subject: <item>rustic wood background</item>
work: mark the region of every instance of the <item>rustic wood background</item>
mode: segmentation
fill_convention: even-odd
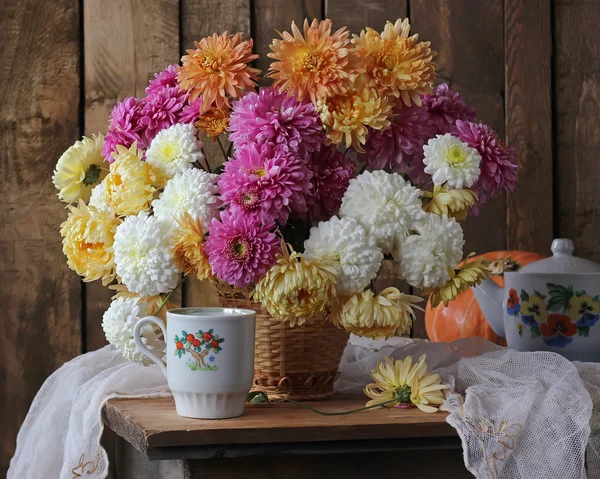
[[[56,160],[79,136],[105,130],[107,117],[115,102],[126,96],[141,95],[152,73],[178,61],[183,51],[193,46],[193,40],[217,31],[243,31],[254,38],[260,70],[268,69],[267,51],[275,30],[287,30],[292,20],[300,23],[304,17],[331,18],[336,26],[347,25],[354,33],[367,25],[381,30],[385,21],[408,16],[415,30],[438,51],[438,74],[477,108],[479,118],[493,127],[520,151],[520,180],[516,192],[494,200],[466,224],[467,250],[481,252],[502,249],[528,249],[547,254],[552,236],[573,237],[580,255],[600,261],[600,207],[598,153],[600,146],[600,41],[596,35],[600,19],[600,1],[592,0],[54,0],[3,0],[0,6],[0,220],[0,307],[0,475],[5,472],[14,450],[16,434],[34,396],[44,379],[63,363],[81,353],[104,345],[100,321],[110,295],[98,284],[84,284],[68,269],[60,247],[59,225],[67,213],[56,197],[51,177]],[[215,301],[206,286],[190,284],[180,300],[185,304]]]

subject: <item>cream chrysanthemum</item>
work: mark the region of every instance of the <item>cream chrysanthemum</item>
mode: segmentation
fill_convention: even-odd
[[[172,257],[171,252],[173,241],[173,230],[170,222],[163,221],[156,217],[150,216],[145,212],[140,212],[139,215],[127,217],[117,229],[114,242],[114,253],[117,273],[129,291],[145,296],[153,296],[167,292],[177,286],[179,271]]]
[[[146,303],[136,298],[131,298],[119,297],[113,301],[103,316],[102,325],[107,341],[121,351],[123,355],[127,360],[148,366],[154,363],[144,355],[138,350],[133,338],[133,330],[137,322],[142,318],[153,313]],[[146,324],[141,331],[141,338],[144,345],[160,356],[163,354],[165,347],[164,341],[160,339],[151,324]]]
[[[55,186],[59,191],[58,195],[61,200],[68,203],[75,203],[81,200],[87,202],[95,185],[99,184],[107,174],[108,166],[102,154],[102,150],[104,139],[103,135],[99,134],[91,137],[84,137],[66,150],[58,161],[52,179]]]
[[[422,302],[422,298],[401,293],[397,288],[389,287],[375,295],[370,289],[351,296],[331,318],[335,324],[356,335],[377,339],[388,338],[396,335],[400,335],[410,331],[415,315],[413,308],[413,303]]]
[[[105,179],[104,201],[118,216],[126,216],[135,215],[142,211],[149,211],[155,192],[156,176],[151,165],[142,160],[142,151],[138,149],[136,141],[129,149],[117,144],[117,151],[112,154],[115,160],[110,166],[109,174]]]
[[[450,273],[462,258],[462,250],[464,243],[462,227],[455,219],[444,216],[439,216],[429,213],[425,221],[416,227],[417,233],[409,236],[402,242],[398,243],[397,254],[393,257],[400,261],[400,276],[412,286],[418,288],[435,288],[444,285],[450,278]]]
[[[211,220],[217,216],[220,205],[217,182],[219,176],[197,169],[191,169],[178,174],[168,181],[159,199],[154,200],[152,204],[154,215],[158,218],[172,222],[176,219],[181,219],[186,212],[195,218],[199,218],[205,231]]]
[[[473,185],[480,175],[480,167],[481,157],[476,149],[472,148],[451,134],[445,134],[429,140],[427,144],[423,148],[424,155],[425,173],[431,174],[435,185],[441,185],[445,183],[454,188],[459,189]]]
[[[181,219],[177,219],[177,227],[174,233],[175,240],[172,252],[176,264],[183,272],[187,276],[191,276],[201,280],[205,280],[211,277],[212,273],[208,258],[204,248],[204,230],[199,219],[193,217],[188,213],[184,213]]]
[[[366,141],[366,136],[370,128],[374,130],[384,130],[390,125],[389,117],[392,110],[392,105],[388,99],[379,95],[376,89],[366,81],[365,77],[361,75],[355,81],[354,85],[344,93],[331,97],[319,99],[316,104],[316,108],[320,115],[321,121],[326,130],[327,137],[330,142],[336,145],[345,142],[346,149],[351,146],[359,152],[363,152],[362,146]]]
[[[333,267],[336,272],[336,292],[341,295],[350,295],[361,291],[375,278],[380,267],[383,256],[382,252],[375,244],[375,239],[365,233],[364,228],[355,220],[351,218],[342,218],[341,220],[334,216],[326,222],[321,222],[315,227],[311,228],[309,237],[305,243],[304,257],[310,261],[325,266]]]
[[[92,190],[89,202],[89,206],[93,206],[100,211],[115,214],[113,209],[105,200],[106,183],[103,180],[101,183],[95,186]]]
[[[109,286],[110,290],[116,291],[116,294],[112,297],[112,301],[118,298],[135,299],[146,305],[146,308],[149,314],[156,316],[161,320],[166,321],[166,312],[177,307],[178,306],[169,301],[163,306],[164,302],[168,295],[140,296],[139,294],[130,292],[124,284],[116,284]]]
[[[155,137],[146,153],[146,162],[150,164],[157,177],[157,182],[162,185],[168,180],[177,174],[189,169],[193,168],[193,163],[205,159],[202,150],[203,144],[197,137],[197,131],[193,124],[175,124],[161,131]]]
[[[253,296],[256,301],[260,301],[263,307],[277,320],[289,323],[292,327],[314,319],[324,311],[329,303],[335,296],[335,269],[330,266],[324,265],[309,261],[302,255],[292,250],[290,255],[285,244],[282,244],[282,252],[279,256],[276,263],[261,279],[256,285]]]
[[[93,207],[87,207],[81,199],[77,207],[69,205],[70,212],[66,221],[62,223],[60,232],[63,237],[63,251],[67,259],[69,267],[82,277],[85,282],[101,279],[104,286],[109,283],[115,278],[115,266],[113,250],[114,239],[120,220],[110,213],[100,211]]]
[[[378,246],[385,253],[391,253],[397,241],[403,241],[426,215],[423,209],[420,197],[421,192],[403,179],[400,174],[377,170],[373,172],[366,171],[351,181],[344,195],[340,211],[340,217],[351,217],[358,221],[370,236],[374,237]]]
[[[386,356],[378,364],[376,370],[371,371],[371,375],[375,382],[367,385],[364,390],[365,394],[372,399],[367,402],[366,406],[374,406],[385,403],[387,407],[395,406],[408,407],[412,404],[416,406],[421,410],[428,413],[437,412],[437,407],[443,403],[444,399],[443,391],[448,386],[441,384],[441,376],[429,373],[426,361],[426,355],[422,355],[417,363],[413,363],[412,356],[408,355],[404,360],[394,360]]]

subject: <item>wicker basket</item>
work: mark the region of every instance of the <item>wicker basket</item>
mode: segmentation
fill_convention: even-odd
[[[216,285],[221,306],[251,309],[257,312],[255,342],[254,376],[253,391],[264,391],[271,400],[293,399],[298,400],[317,400],[329,398],[333,393],[333,385],[339,374],[338,369],[341,358],[349,337],[348,333],[322,318],[311,324],[306,323],[301,326],[293,327],[275,320],[257,303],[249,299],[248,292],[220,283]]]

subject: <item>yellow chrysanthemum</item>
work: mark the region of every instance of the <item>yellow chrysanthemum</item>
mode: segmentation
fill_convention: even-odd
[[[199,117],[199,119],[193,124],[196,128],[202,131],[209,137],[216,139],[218,136],[226,131],[229,125],[229,118],[228,111],[219,109],[211,109]]]
[[[453,217],[460,221],[465,221],[468,211],[477,201],[477,193],[469,189],[449,189],[445,186],[439,186],[435,185],[433,192],[423,191],[423,196],[430,199],[429,203],[424,207],[425,211],[441,216],[445,215],[449,217]]]
[[[117,151],[112,154],[115,161],[110,165],[110,169],[105,181],[104,201],[117,215],[122,216],[136,215],[141,211],[148,211],[154,198],[157,179],[151,165],[142,160],[142,151],[137,148],[137,141],[129,149],[117,144]]]
[[[111,213],[100,211],[92,206],[88,207],[81,199],[78,206],[69,206],[70,213],[66,221],[62,223],[60,232],[63,238],[63,251],[66,257],[69,267],[82,277],[85,282],[94,281],[101,278],[103,285],[110,283],[115,277],[115,266],[113,250],[114,237],[120,220]]]
[[[265,309],[277,320],[290,323],[291,326],[300,325],[324,312],[329,303],[335,296],[335,270],[330,267],[311,262],[302,255],[292,250],[290,245],[291,254],[287,251],[286,245],[282,243],[282,252],[276,263],[256,285],[253,297],[256,301],[260,301]]]
[[[102,152],[104,137],[99,134],[91,137],[84,137],[66,150],[59,159],[52,179],[55,186],[59,191],[58,195],[61,200],[68,203],[77,203],[80,199],[87,203],[90,198],[92,189],[103,180],[108,170],[108,165],[105,161]]]
[[[391,287],[385,289],[376,295],[370,289],[353,295],[338,308],[334,308],[331,319],[335,324],[356,335],[369,337],[375,339],[388,338],[409,331],[415,318],[414,308],[420,309],[413,304],[424,300],[419,297],[401,293],[398,289]]]
[[[267,55],[276,61],[271,64],[267,77],[274,79],[273,86],[294,95],[301,100],[309,96],[315,105],[318,99],[342,94],[350,84],[352,75],[355,71],[355,61],[346,26],[331,34],[332,22],[328,19],[321,21],[315,20],[309,25],[305,18],[303,29],[304,36],[293,21],[291,27],[293,35],[287,32],[280,33],[282,40],[274,39],[270,47],[273,52]]]
[[[449,268],[450,279],[442,286],[431,291],[430,299],[432,307],[436,307],[442,302],[446,306],[460,294],[473,286],[478,284],[490,274],[489,262],[480,257],[469,263],[464,264],[456,269]]]
[[[212,275],[211,269],[207,255],[204,249],[204,232],[201,221],[197,218],[192,217],[187,211],[181,219],[175,219],[178,225],[173,236],[176,238],[173,250],[173,257],[178,268],[182,270],[186,276],[191,276],[201,280],[209,279]]]
[[[412,363],[412,356],[408,355],[404,360],[396,360],[386,357],[378,364],[377,369],[372,371],[371,375],[375,382],[365,386],[364,393],[372,399],[367,402],[366,406],[373,406],[384,403],[386,407],[397,406],[409,407],[412,403],[424,412],[436,412],[444,400],[443,390],[447,387],[441,383],[440,375],[429,373],[426,361],[426,355],[422,355],[417,363]]]
[[[190,104],[202,94],[202,100],[199,113],[201,114],[212,108],[229,109],[229,98],[236,99],[242,97],[243,93],[255,87],[260,71],[248,65],[259,56],[252,53],[253,40],[242,41],[242,34],[228,35],[228,31],[220,35],[214,34],[195,43],[196,50],[187,50],[188,55],[182,56],[182,65],[178,71],[178,80],[181,87],[190,91]]]
[[[373,86],[368,83],[367,78],[360,74],[355,81],[352,87],[343,94],[318,100],[317,107],[322,122],[326,129],[326,133],[330,143],[339,144],[345,141],[345,147],[353,146],[358,152],[363,152],[361,145],[365,144],[369,127],[375,130],[384,130],[390,125],[389,117],[392,110],[392,106],[387,97],[381,97]]]
[[[165,305],[160,311],[158,311],[161,307],[165,300],[167,295],[145,296],[140,296],[139,294],[130,292],[125,285],[121,284],[109,286],[108,288],[117,292],[112,298],[113,302],[116,298],[138,299],[140,304],[146,304],[146,311],[150,314],[154,315],[160,318],[161,320],[166,321],[166,313],[168,310],[177,308],[177,305],[169,301]]]
[[[431,92],[431,86],[435,78],[435,68],[432,60],[436,53],[430,49],[430,42],[418,42],[418,35],[409,36],[410,28],[408,18],[403,21],[399,20],[394,24],[388,22],[381,34],[370,28],[362,31],[360,36],[354,35],[353,40],[357,53],[364,62],[367,74],[375,81],[377,89],[381,94],[400,98],[405,105],[409,106],[413,104],[421,105],[420,94],[426,94]]]

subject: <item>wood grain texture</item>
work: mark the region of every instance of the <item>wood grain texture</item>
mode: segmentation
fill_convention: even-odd
[[[374,439],[388,439],[414,437],[443,437],[456,435],[456,431],[445,422],[446,413],[427,414],[415,409],[404,410],[394,409],[371,410],[346,416],[321,416],[289,403],[279,403],[269,407],[265,405],[247,406],[244,416],[226,420],[193,420],[177,416],[172,399],[113,399],[107,402],[104,412],[105,424],[143,453],[150,448],[196,446],[224,444],[230,445],[293,442]],[[365,401],[363,397],[306,403],[324,411],[346,411],[362,407]]]
[[[519,0],[505,0],[505,45],[506,67],[505,71],[506,93],[506,134],[508,143],[517,149],[519,162],[519,180],[515,191],[507,194],[507,249],[524,250],[547,253],[551,244],[553,232],[552,204],[553,198],[553,179],[551,71],[551,18],[550,3],[546,0],[535,0],[525,3]]]
[[[0,200],[0,299],[2,306],[0,333],[0,477],[5,477],[9,462],[14,452],[17,432],[39,387],[55,369],[81,352],[81,287],[77,275],[69,270],[62,252],[59,225],[66,217],[65,205],[58,200],[51,178],[56,162],[60,155],[79,138],[80,57],[79,10],[77,0],[61,0],[41,3],[15,0],[4,0],[0,5],[0,124],[0,182],[2,193]]]
[[[558,0],[555,9],[555,75],[556,155],[554,164],[555,204],[555,236],[560,237],[570,237],[575,242],[576,254],[600,262],[600,169],[598,165],[598,152],[600,148],[600,124],[597,119],[600,108],[600,44],[597,33],[600,22],[600,2]]]
[[[362,0],[325,0],[325,17],[331,19],[333,23],[334,31],[345,25],[352,34],[358,34],[366,27],[370,27],[378,31],[382,31],[387,20],[393,22],[399,18],[405,18],[407,15],[407,0],[373,0],[366,2]]]
[[[105,132],[108,125],[108,117],[115,104],[128,96],[144,97],[148,81],[154,77],[154,73],[179,60],[179,28],[178,23],[179,9],[178,0],[84,0],[84,34],[85,128],[86,134]],[[100,282],[86,283],[86,350],[95,350],[105,345],[106,341],[101,326],[102,316],[109,304],[113,292],[102,286]]]

